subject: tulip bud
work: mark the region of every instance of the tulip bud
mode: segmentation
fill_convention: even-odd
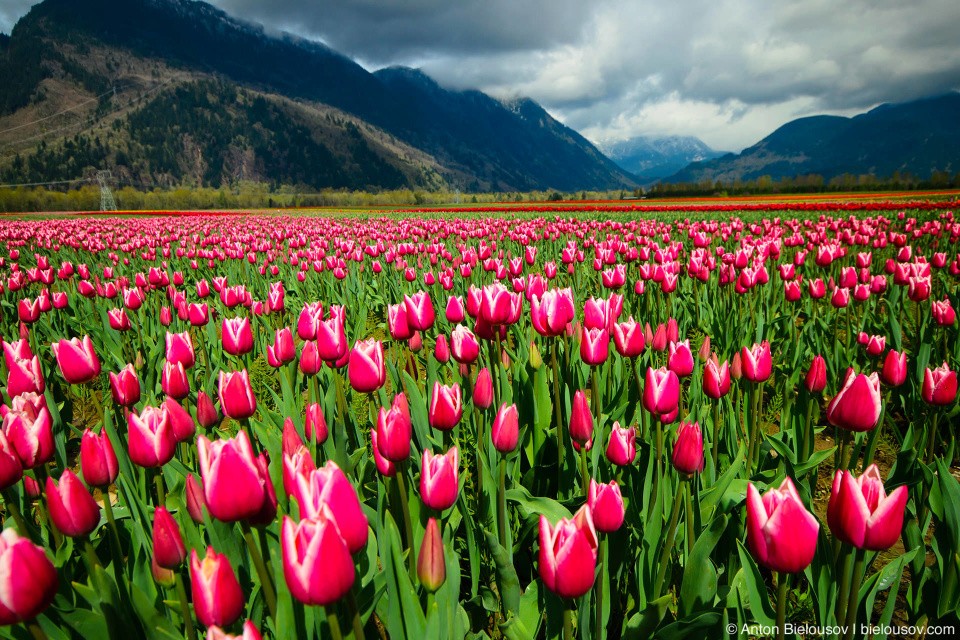
[[[437,361],[441,363],[445,363],[449,361],[450,357],[450,351],[447,340],[446,335],[441,335],[437,337],[435,344],[434,356]]]
[[[706,361],[710,357],[711,349],[711,342],[709,336],[705,336],[700,348],[698,351],[698,358],[702,361]]]
[[[205,626],[229,626],[239,619],[243,612],[245,601],[234,571],[225,555],[217,553],[211,547],[207,547],[206,554],[201,563],[195,548],[191,553],[190,570],[194,609],[199,622]]]
[[[530,343],[529,358],[528,362],[535,372],[543,366],[543,360],[536,343],[531,341]]]
[[[375,430],[380,454],[387,460],[393,462],[401,462],[409,458],[412,433],[412,426],[407,401],[404,393],[398,393],[390,409],[383,407],[379,410],[377,426]]]
[[[516,403],[508,407],[504,402],[499,410],[491,428],[491,438],[495,447],[501,454],[505,455],[513,451],[517,447],[519,435],[518,416]]]
[[[256,515],[263,505],[266,488],[265,479],[257,463],[246,431],[240,430],[236,437],[211,442],[203,434],[197,438],[197,446],[199,465],[204,488],[205,503],[212,517],[223,522],[235,522],[249,519]]]
[[[50,518],[56,528],[65,535],[71,537],[85,537],[92,533],[100,521],[100,508],[87,489],[72,471],[66,469],[61,476],[59,485],[55,484],[53,479],[48,476],[46,484],[47,501]]]
[[[346,476],[336,463],[330,459],[323,468],[314,470],[307,477],[297,477],[297,490],[299,494],[301,516],[308,519],[320,516],[325,508],[329,510],[329,517],[333,519],[350,552],[356,553],[365,547],[368,539],[368,524],[355,489]]]
[[[134,406],[140,399],[141,392],[139,379],[133,365],[129,364],[117,374],[110,372],[108,376],[110,384],[113,401],[118,405],[129,408]]]
[[[23,477],[23,468],[22,463],[14,448],[7,439],[2,430],[0,430],[0,491],[4,490],[18,483]]]
[[[5,626],[30,621],[42,613],[52,602],[57,594],[59,583],[57,571],[53,564],[47,557],[43,548],[35,544],[25,537],[21,537],[13,528],[7,528],[0,536],[0,564],[4,569],[5,578],[0,588],[0,625]]]
[[[198,392],[196,411],[197,422],[206,429],[208,429],[218,424],[220,420],[219,416],[212,400],[203,390]]]
[[[384,457],[379,445],[380,438],[376,429],[370,429],[371,445],[374,457],[375,465],[379,473],[385,477],[395,477],[397,471],[395,463]]]
[[[924,401],[931,405],[944,406],[952,404],[957,395],[958,384],[956,372],[950,370],[948,365],[945,361],[941,366],[932,370],[928,367],[925,369],[921,395]]]
[[[329,432],[322,409],[322,405],[318,403],[311,403],[307,405],[305,424],[305,434],[309,442],[315,442],[322,444],[327,440]]]
[[[155,509],[153,525],[153,547],[155,560],[160,567],[172,570],[178,568],[186,558],[186,549],[177,523],[165,507],[161,506]]]
[[[765,340],[762,343],[753,345],[753,347],[749,349],[744,346],[741,350],[741,359],[744,377],[751,382],[756,383],[763,382],[769,378],[772,372],[772,360],[769,342]]]
[[[177,442],[167,409],[148,406],[143,409],[139,416],[131,412],[128,418],[128,447],[130,460],[139,466],[147,468],[161,467],[173,458]]]
[[[326,606],[334,604],[350,591],[355,579],[355,567],[349,550],[327,505],[323,506],[312,518],[302,520],[299,524],[284,515],[281,531],[281,549],[284,577],[292,596],[304,604]]]
[[[429,419],[431,426],[442,431],[448,431],[453,429],[459,421],[462,415],[462,406],[460,386],[456,382],[452,386],[442,385],[438,381],[434,381],[429,410]]]
[[[100,374],[101,366],[89,336],[84,336],[82,340],[77,338],[69,340],[62,340],[52,345],[53,352],[64,379],[70,384],[81,384],[92,381]]]
[[[742,361],[740,355],[740,351],[736,352],[731,360],[730,369],[730,374],[732,378],[736,380],[740,380],[743,374]]]
[[[175,363],[167,361],[164,365],[161,376],[161,390],[168,396],[177,400],[185,398],[189,395],[190,389],[189,379],[182,363]]]
[[[822,356],[817,355],[812,362],[805,379],[805,385],[808,391],[815,394],[821,393],[824,389],[826,385],[826,365]]]
[[[887,496],[877,464],[871,464],[858,479],[851,472],[836,470],[827,512],[828,523],[831,531],[840,540],[860,549],[882,551],[892,547],[900,536],[908,495],[906,486],[901,486]]]
[[[571,437],[577,443],[584,444],[589,441],[592,437],[594,426],[594,421],[585,395],[581,389],[575,393],[572,405],[569,429]]]
[[[357,341],[349,355],[348,375],[350,383],[354,390],[363,393],[371,393],[382,387],[386,380],[386,374],[383,356],[382,343],[378,340],[372,338],[365,341]]]
[[[108,486],[116,480],[119,471],[117,458],[105,431],[95,435],[89,428],[84,431],[81,439],[80,456],[80,467],[84,480],[89,486],[103,488]]]
[[[205,500],[203,486],[191,472],[187,477],[185,485],[185,500],[188,513],[193,521],[198,524],[202,524],[204,521],[203,511],[206,505]]]
[[[473,401],[475,406],[483,410],[487,409],[492,405],[493,399],[493,393],[492,378],[488,368],[484,367],[478,374],[474,385],[473,394]]]
[[[446,570],[442,538],[436,519],[431,517],[428,521],[423,539],[417,559],[417,572],[419,580],[427,591],[434,593],[442,586],[446,578]]]
[[[250,417],[256,412],[257,404],[250,383],[248,372],[244,369],[238,372],[232,372],[228,373],[221,370],[219,374],[219,395],[221,407],[225,415],[236,420],[242,420]]]
[[[791,480],[787,477],[778,490],[771,488],[762,499],[753,483],[748,483],[747,508],[747,542],[751,553],[760,565],[770,570],[786,573],[797,573],[809,566],[815,554],[819,527],[817,520],[805,507]]]
[[[593,518],[593,523],[597,531],[605,533],[615,533],[621,526],[625,517],[625,507],[620,488],[615,479],[608,484],[599,484],[591,477],[588,493],[588,504],[591,510]]]
[[[643,394],[643,406],[651,413],[657,415],[666,415],[678,409],[680,392],[679,379],[676,373],[663,368],[655,370],[651,366],[647,371]]]

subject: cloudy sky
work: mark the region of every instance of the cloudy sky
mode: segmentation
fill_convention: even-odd
[[[696,135],[716,149],[739,151],[795,117],[819,113],[853,115],[883,102],[904,101],[960,88],[960,3],[955,0],[799,0],[385,0],[209,0],[213,4],[238,17],[322,41],[372,70],[397,63],[421,68],[447,87],[479,88],[497,96],[528,95],[542,104],[554,115],[596,142],[624,139],[637,135]],[[0,30],[7,32],[31,0],[0,0]]]

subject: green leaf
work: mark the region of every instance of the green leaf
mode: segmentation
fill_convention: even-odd
[[[624,640],[645,640],[651,637],[663,618],[671,599],[671,595],[667,595],[647,604],[646,608],[642,611],[635,614],[628,620],[623,633]]]
[[[523,517],[545,515],[552,525],[563,518],[571,519],[572,513],[558,502],[549,498],[532,496],[525,487],[519,486],[517,488],[506,491],[506,499],[518,504]]]
[[[508,553],[498,542],[496,535],[484,530],[485,540],[496,565],[497,584],[502,602],[504,611],[515,614],[519,612],[520,600],[520,590],[518,576]]]
[[[737,540],[738,551],[742,566],[749,597],[749,607],[756,621],[763,625],[775,625],[775,615],[767,596],[767,591],[759,571],[748,550],[743,546],[742,542]]]
[[[725,514],[713,519],[708,527],[696,541],[684,569],[680,593],[680,615],[688,616],[699,609],[712,606],[713,601],[717,594],[717,573],[710,556],[727,526],[728,518]]]

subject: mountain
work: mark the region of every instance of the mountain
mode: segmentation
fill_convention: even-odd
[[[837,176],[871,174],[880,177],[909,172],[923,179],[929,178],[935,171],[960,171],[960,93],[954,93],[898,104],[885,104],[851,118],[832,116],[816,116],[801,118],[787,123],[759,142],[737,154],[728,154],[718,159],[692,164],[664,179],[664,183],[749,180],[768,175],[775,179],[800,175],[817,174],[827,180]]]
[[[719,157],[726,154],[712,149],[698,138],[690,136],[672,136],[664,137],[640,136],[626,140],[599,144],[600,149],[623,169],[645,179],[657,179],[670,175],[682,169],[691,163],[704,161]]]
[[[19,21],[0,50],[0,175],[7,182],[71,179],[105,166],[125,180],[146,186],[184,183],[220,186],[242,179],[315,188],[438,188],[443,185],[474,191],[634,189],[637,181],[574,131],[562,125],[531,100],[499,101],[478,91],[448,91],[417,70],[394,67],[373,73],[326,46],[286,34],[275,35],[195,0],[44,0]],[[36,129],[39,120],[48,133]]]

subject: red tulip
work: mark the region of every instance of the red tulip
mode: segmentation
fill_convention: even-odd
[[[22,358],[14,357],[7,360],[8,375],[6,393],[10,398],[26,393],[44,394],[45,384],[38,355],[31,358]]]
[[[424,331],[428,330],[433,326],[435,319],[435,312],[428,292],[418,292],[412,295],[404,295],[403,300],[407,313],[407,319],[411,328],[418,331]]]
[[[336,315],[317,324],[317,335],[316,344],[319,357],[326,362],[335,362],[346,356],[347,346],[343,316]]]
[[[835,426],[857,432],[869,431],[875,427],[879,419],[881,404],[880,382],[877,374],[873,373],[868,376],[863,374],[856,374],[851,367],[847,372],[842,388],[828,405],[826,412],[828,421]]]
[[[178,568],[186,558],[186,548],[177,523],[165,507],[161,506],[155,508],[153,524],[153,532],[152,536],[154,557],[160,567],[172,570]]]
[[[741,358],[743,370],[743,374],[750,382],[759,383],[764,381],[769,378],[772,372],[772,360],[769,342],[765,340],[762,343],[753,345],[750,349],[743,347],[741,351]]]
[[[134,406],[140,399],[141,392],[140,387],[140,382],[133,364],[129,364],[117,374],[109,372],[108,376],[110,384],[113,401],[118,405],[129,408]]]
[[[125,310],[121,308],[115,308],[108,311],[108,319],[110,327],[115,330],[123,332],[130,330],[131,324]]]
[[[606,361],[609,349],[609,333],[604,329],[598,329],[596,328],[588,329],[584,326],[582,330],[580,345],[580,355],[584,363],[593,366],[599,365]]]
[[[488,369],[485,367],[479,371],[474,385],[473,394],[473,401],[475,406],[481,409],[487,409],[492,405],[493,399],[492,377]]]
[[[445,315],[448,322],[455,323],[463,322],[465,318],[465,312],[463,300],[460,296],[450,296],[445,311]]]
[[[240,318],[224,318],[222,325],[222,342],[224,351],[232,355],[239,356],[250,352],[253,348],[254,339],[249,319],[245,317]]]
[[[778,490],[771,488],[762,498],[754,485],[748,483],[747,510],[747,540],[750,551],[759,564],[771,570],[786,573],[796,573],[803,570],[811,563],[815,553],[819,526],[817,520],[804,506],[791,480],[788,476]]]
[[[950,370],[948,365],[945,361],[941,366],[931,370],[928,366],[925,370],[921,396],[924,401],[931,405],[944,406],[952,404],[957,394],[957,373]]]
[[[317,374],[320,370],[322,366],[322,362],[320,358],[317,343],[316,341],[309,340],[304,342],[299,362],[299,369],[305,376],[312,376]]]
[[[883,383],[889,386],[895,387],[904,383],[907,377],[906,352],[898,352],[891,350],[887,355],[885,359],[883,368],[880,375]]]
[[[606,452],[606,456],[609,461],[618,466],[627,466],[633,463],[636,456],[636,428],[632,426],[628,428],[622,428],[618,422],[615,422],[612,428]]]
[[[651,367],[647,371],[643,397],[643,406],[651,413],[658,415],[666,415],[678,408],[680,390],[678,377],[674,372],[662,367],[656,370]]]
[[[441,363],[445,363],[449,361],[451,355],[447,339],[445,335],[439,335],[437,338],[435,343],[434,356],[437,361]]]
[[[291,331],[287,326],[280,329],[276,330],[274,344],[267,347],[268,359],[272,366],[277,366],[291,362],[296,356],[294,344]]]
[[[80,467],[84,480],[89,486],[103,488],[108,486],[116,480],[119,471],[117,458],[107,434],[103,431],[99,434],[94,434],[88,427],[82,435],[80,450]]]
[[[205,326],[209,320],[209,313],[208,306],[205,302],[200,304],[192,303],[187,306],[188,318],[191,325],[198,327]],[[169,308],[167,312],[169,315]]]
[[[284,577],[292,596],[304,604],[325,606],[334,604],[350,591],[355,579],[355,567],[349,549],[327,504],[322,506],[314,516],[297,524],[284,515],[281,532],[281,549]]]
[[[315,340],[317,335],[317,328],[323,317],[323,310],[321,302],[305,303],[298,320],[297,327],[298,336],[303,340]]]
[[[25,407],[26,411],[9,411],[3,419],[3,431],[10,444],[16,451],[24,469],[32,469],[48,462],[54,458],[54,444],[51,419],[49,412],[45,406],[38,411],[34,411],[33,407]]]
[[[365,548],[368,537],[368,522],[362,510],[358,496],[353,486],[336,463],[330,459],[324,467],[314,470],[307,476],[297,477],[297,490],[301,501],[300,508],[302,517],[312,519],[320,516],[323,508],[327,508],[351,554]]]
[[[52,478],[47,477],[46,487],[47,503],[51,520],[58,530],[65,535],[71,537],[85,537],[92,533],[100,521],[100,508],[80,479],[71,470],[65,470],[61,476],[59,485],[55,484]]]
[[[730,375],[728,362],[726,360],[719,366],[716,357],[706,361],[704,368],[703,379],[703,392],[710,398],[716,400],[720,399],[728,393],[730,388]]]
[[[442,538],[436,519],[431,517],[428,521],[423,539],[417,559],[417,572],[420,583],[431,593],[435,592],[442,586],[446,579],[446,561],[444,557],[444,552]]]
[[[391,409],[381,407],[379,411],[377,426],[375,430],[380,454],[387,460],[393,462],[401,462],[409,458],[412,433],[412,426],[406,397],[402,392],[395,396]]]
[[[675,469],[680,473],[687,474],[699,473],[703,471],[704,461],[704,448],[701,430],[698,422],[686,422],[682,421],[677,429],[671,461]]]
[[[41,613],[51,604],[57,593],[59,584],[57,571],[53,564],[47,557],[43,548],[31,542],[28,538],[20,537],[14,529],[8,527],[0,536],[0,567],[4,568],[3,577],[0,581],[0,625],[5,626],[32,620]]]
[[[215,552],[212,547],[207,547],[206,554],[201,563],[195,548],[191,553],[190,570],[194,610],[199,622],[205,626],[229,626],[239,619],[243,612],[245,601],[234,571],[225,555]]]
[[[258,465],[246,432],[241,429],[236,437],[212,442],[202,435],[197,438],[198,459],[204,490],[205,504],[212,518],[225,522],[235,522],[249,519],[257,514],[263,504],[266,491],[264,475]]]
[[[442,385],[438,381],[434,381],[429,410],[429,421],[431,426],[442,431],[450,431],[456,426],[460,419],[463,411],[461,397],[461,391],[459,386],[456,382],[452,386]]]
[[[939,326],[952,326],[956,320],[956,314],[949,300],[945,298],[943,301],[934,301],[932,304],[932,314],[934,319]]]
[[[545,516],[540,515],[538,571],[544,584],[551,592],[562,598],[577,598],[587,593],[593,587],[596,564],[598,541],[590,506],[584,504],[571,521],[564,517],[552,528]]]
[[[569,429],[572,440],[578,443],[583,444],[591,440],[594,427],[594,422],[592,414],[585,395],[582,390],[577,390],[574,396],[571,412]]]
[[[166,408],[157,408],[148,405],[141,412],[139,416],[133,413],[128,414],[128,450],[131,461],[140,466],[148,468],[161,467],[173,458],[177,442],[172,426],[169,414]]]
[[[850,471],[836,471],[827,512],[827,517],[831,532],[842,541],[860,549],[880,551],[891,548],[900,536],[908,495],[907,486],[901,486],[887,496],[877,464],[871,464],[859,478],[855,478]]]
[[[161,378],[161,389],[167,395],[175,399],[183,399],[189,394],[190,390],[189,378],[182,364],[178,362],[166,362],[163,368]]]
[[[518,413],[516,403],[508,406],[503,402],[491,427],[491,438],[495,447],[501,454],[505,455],[513,451],[517,447],[519,435]]]
[[[659,352],[666,350],[668,342],[666,329],[664,325],[660,324],[653,335],[651,340],[649,340],[652,349]]]
[[[204,520],[203,512],[205,508],[205,499],[203,486],[196,478],[193,473],[187,475],[185,486],[185,500],[188,513],[193,521],[198,524],[202,524]]]
[[[196,411],[197,422],[203,427],[208,429],[214,426],[220,422],[219,416],[213,402],[207,394],[202,390],[198,392]]]
[[[18,483],[23,477],[23,468],[21,460],[12,444],[10,443],[2,430],[0,430],[0,491],[4,490]]]
[[[383,356],[382,343],[378,340],[372,338],[365,341],[357,341],[349,355],[348,375],[350,383],[354,390],[363,393],[371,393],[383,386],[386,380],[386,374]]]
[[[81,384],[92,381],[100,374],[101,366],[89,336],[85,336],[81,339],[62,340],[53,344],[52,348],[62,375],[69,384]]]
[[[645,340],[642,328],[631,315],[627,322],[619,323],[615,323],[613,326],[614,343],[619,354],[623,357],[635,358],[642,354],[645,346]]]
[[[808,391],[815,394],[821,393],[824,389],[826,385],[826,364],[822,356],[817,355],[813,360],[805,378],[805,385]]]
[[[426,506],[441,512],[453,505],[457,500],[459,488],[458,480],[459,454],[458,448],[454,446],[446,453],[442,455],[435,455],[428,449],[423,454],[420,487],[421,499]]]
[[[576,318],[571,289],[562,290],[552,289],[541,296],[534,296],[531,301],[531,319],[534,329],[543,336],[552,337],[561,335],[569,322]]]
[[[249,418],[256,412],[257,404],[250,383],[248,372],[244,369],[238,372],[219,372],[219,396],[221,408],[225,415],[236,420],[241,420]]]
[[[305,423],[305,434],[309,442],[316,442],[320,444],[324,443],[328,437],[328,429],[321,405],[318,403],[311,403],[307,405]]]
[[[413,330],[410,326],[407,309],[406,305],[402,303],[397,305],[388,305],[387,313],[388,327],[391,337],[395,340],[400,341],[409,339],[413,335]]]
[[[620,488],[616,480],[612,480],[609,484],[599,484],[591,477],[588,493],[588,504],[592,513],[594,525],[597,531],[604,533],[615,533],[621,526],[625,517],[625,507]]]

